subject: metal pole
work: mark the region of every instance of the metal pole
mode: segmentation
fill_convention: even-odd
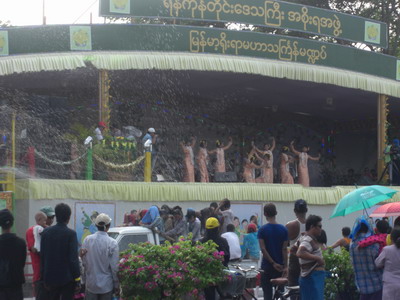
[[[146,151],[145,154],[145,160],[144,177],[144,181],[147,182],[151,182],[152,166],[151,162],[152,158],[152,155],[150,151]]]

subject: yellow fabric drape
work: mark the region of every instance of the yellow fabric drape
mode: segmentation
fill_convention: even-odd
[[[218,201],[226,197],[233,201],[276,202],[289,202],[300,198],[306,199],[309,204],[318,205],[329,205],[336,204],[342,197],[356,188],[351,186],[340,186],[328,188],[321,188],[317,187],[305,188],[300,185],[266,184],[234,183],[158,183],[94,181],[72,180],[29,179],[17,180],[16,199],[21,200],[31,199],[36,200],[72,199],[77,200],[91,200],[108,201],[112,200],[146,202],[177,201]],[[400,197],[396,194],[392,201],[399,201]],[[392,187],[392,188],[400,191],[400,187]]]

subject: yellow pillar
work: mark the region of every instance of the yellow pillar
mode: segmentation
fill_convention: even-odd
[[[110,87],[110,81],[108,71],[104,70],[100,70],[99,77],[99,121],[104,122],[107,126],[107,128],[109,128],[110,116],[110,109],[109,105],[110,97],[109,91]]]
[[[388,102],[387,104],[388,97],[385,95],[378,95],[378,109],[377,140],[378,144],[377,155],[377,170],[378,174],[382,174],[385,167],[384,158],[384,151],[388,143],[387,138],[387,126]]]
[[[151,153],[150,151],[146,151],[145,154],[145,160],[144,177],[144,181],[147,182],[151,182],[152,168],[151,159]]]

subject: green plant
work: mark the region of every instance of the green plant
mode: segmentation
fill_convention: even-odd
[[[168,299],[178,299],[185,295],[190,294],[191,299],[200,299],[199,291],[204,288],[218,283],[225,279],[224,267],[222,263],[223,259],[223,253],[217,251],[216,244],[211,241],[202,244],[198,242],[194,245],[188,236],[188,241],[181,238],[179,242],[173,245],[168,242],[164,245],[154,245],[147,243],[135,244],[131,244],[129,249],[122,253],[122,257],[119,268],[119,275],[122,291],[122,297],[126,300],[145,300]]]
[[[323,256],[325,261],[326,266],[326,270],[329,275],[325,282],[325,300],[345,299],[347,300],[358,299],[359,296],[355,284],[354,271],[352,265],[349,252],[345,249],[341,249],[340,252],[335,252],[331,250],[327,250],[323,252]]]
[[[70,133],[65,134],[63,137],[67,140],[71,142],[76,143],[80,145],[82,145],[86,138],[93,135],[93,130],[90,129],[92,128],[89,128],[80,123],[74,123],[70,128]]]

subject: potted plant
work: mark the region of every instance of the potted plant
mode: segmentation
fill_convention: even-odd
[[[219,283],[226,278],[223,263],[223,253],[216,250],[217,245],[211,241],[203,244],[199,243],[193,244],[188,236],[188,241],[181,238],[179,242],[172,245],[168,242],[163,245],[153,245],[149,243],[131,244],[129,249],[122,253],[122,257],[119,268],[119,275],[123,300],[130,300],[183,299],[181,298],[189,294],[190,299],[200,299],[200,294],[203,288]]]

